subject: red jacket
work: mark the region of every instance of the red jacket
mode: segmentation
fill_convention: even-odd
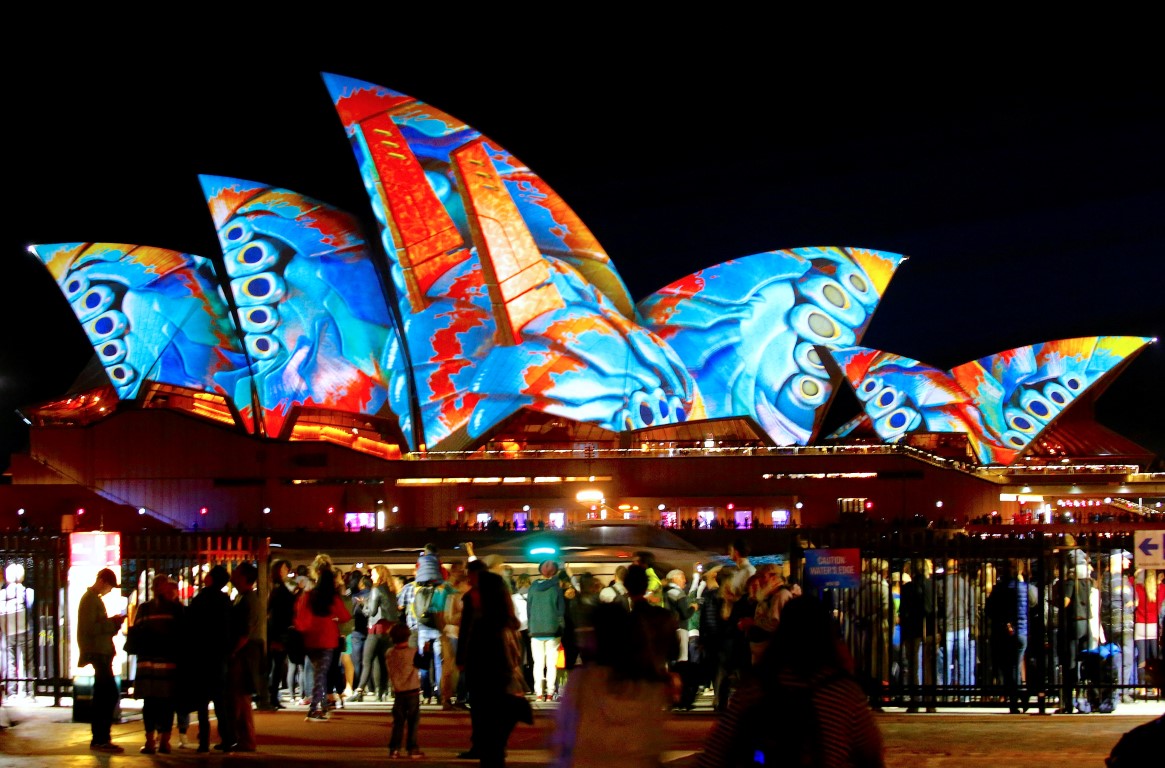
[[[307,590],[299,597],[296,604],[294,625],[303,635],[305,649],[335,649],[339,643],[339,624],[350,620],[351,616],[339,595],[335,596],[328,616],[319,616],[313,613],[310,604],[311,591]]]

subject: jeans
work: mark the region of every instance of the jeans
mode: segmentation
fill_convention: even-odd
[[[410,639],[410,648],[420,648],[431,641],[432,669],[419,669],[422,690],[427,696],[432,695],[432,691],[436,690],[439,697],[439,685],[443,668],[443,654],[440,641],[441,631],[425,627],[414,630]]]
[[[943,667],[944,672],[943,683],[948,686],[972,686],[975,682],[975,645],[969,629],[946,631],[944,639],[945,663]]]
[[[306,653],[311,666],[312,677],[311,684],[311,696],[309,712],[322,712],[326,710],[326,692],[328,680],[328,674],[335,649],[329,648],[309,648]]]
[[[364,688],[366,677],[363,671],[365,667],[364,660],[364,650],[367,636],[366,633],[352,632],[348,637],[350,649],[350,656],[353,667],[353,689]]]

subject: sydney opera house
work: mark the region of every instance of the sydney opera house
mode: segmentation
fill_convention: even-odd
[[[754,254],[707,267],[636,301],[595,237],[552,188],[507,150],[449,114],[388,88],[327,73],[323,80],[351,144],[378,232],[363,232],[360,218],[294,191],[251,180],[210,176],[200,178],[222,253],[186,254],[150,244],[81,242],[33,245],[94,347],[93,361],[68,397],[23,409],[32,426],[29,454],[15,457],[3,492],[44,525],[82,509],[180,529],[376,529],[493,522],[517,529],[617,518],[693,527],[823,525],[845,519],[1052,520],[1073,512],[1151,513],[1143,499],[1165,496],[1165,476],[1147,474],[1156,457],[1093,419],[1093,402],[1153,338],[1117,336],[1042,340],[942,370],[893,352],[861,347],[863,335],[904,256],[862,247],[800,247]],[[829,408],[852,407],[859,413],[839,428],[824,429]]]

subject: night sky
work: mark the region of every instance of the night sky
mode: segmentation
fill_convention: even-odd
[[[585,221],[613,259],[636,300],[697,269],[765,250],[816,245],[859,246],[906,253],[862,343],[946,368],[1005,349],[1060,338],[1109,334],[1163,336],[1120,375],[1098,403],[1098,421],[1165,456],[1165,102],[1160,84],[1134,73],[1111,77],[1048,63],[1019,68],[931,58],[892,65],[855,59],[843,70],[742,42],[739,50],[714,54],[680,42],[586,51],[555,41],[474,58],[466,40],[415,50],[367,33],[342,55],[255,51],[234,64],[215,47],[106,45],[100,52],[72,45],[35,57],[7,52],[7,212],[0,291],[0,459],[27,438],[15,408],[63,395],[93,351],[47,272],[24,248],[31,243],[106,241],[146,244],[217,257],[218,246],[196,175],[232,176],[289,188],[353,212],[375,231],[348,142],[318,73],[324,71],[360,78],[415,96],[466,121],[519,157],[550,184]]]

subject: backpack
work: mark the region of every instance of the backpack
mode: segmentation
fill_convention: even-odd
[[[438,597],[439,585],[435,584],[418,585],[414,586],[414,592],[410,610],[420,626],[436,629],[440,628],[439,617],[444,612],[443,599],[443,590]]]

